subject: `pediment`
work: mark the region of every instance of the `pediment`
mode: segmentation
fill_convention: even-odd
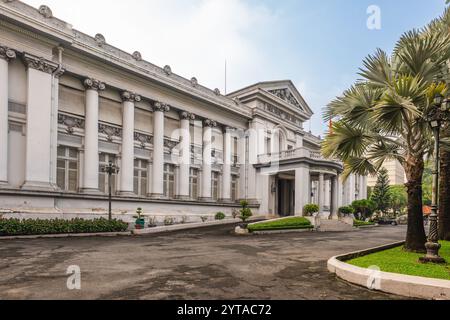
[[[294,106],[299,108],[304,111],[305,111],[301,104],[290,90],[289,88],[278,88],[276,89],[268,90],[268,92],[274,95],[288,103]]]

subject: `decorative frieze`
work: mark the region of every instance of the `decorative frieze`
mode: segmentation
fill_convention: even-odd
[[[153,107],[154,112],[166,112],[170,111],[170,109],[169,105],[166,104],[161,102],[155,102],[154,106]]]
[[[91,90],[102,91],[106,89],[106,84],[98,80],[92,78],[88,78],[86,79],[85,79],[84,83],[83,83],[86,89]]]
[[[58,64],[55,63],[47,60],[42,57],[38,57],[27,54],[23,54],[23,59],[27,67],[33,69],[47,73],[51,74],[56,70],[58,69]]]
[[[213,120],[207,119],[206,118],[203,122],[204,127],[210,127],[212,128],[217,127],[217,122]]]
[[[140,102],[141,100],[141,96],[134,93],[127,91],[125,91],[121,93],[121,97],[124,102],[128,101],[129,102]]]
[[[302,123],[301,119],[294,116],[272,105],[267,103],[263,103],[263,109],[269,112],[282,119],[292,123],[298,126],[302,124]]]
[[[107,140],[111,142],[112,142],[114,137],[122,137],[122,129],[117,127],[115,127],[105,124],[100,123],[98,127],[99,127],[99,133],[104,134],[107,136]]]
[[[5,46],[0,46],[0,59],[5,59],[3,60],[9,61],[16,58],[16,52],[13,50]]]
[[[167,139],[164,139],[164,147],[169,148],[171,150],[175,148],[179,143],[179,141]]]
[[[85,120],[83,119],[60,113],[58,115],[58,123],[67,127],[66,131],[70,134],[73,134],[75,128],[84,129],[85,127]]]
[[[144,133],[135,132],[134,135],[134,140],[139,142],[142,148],[146,148],[144,147],[148,144],[153,144],[153,137],[150,135],[142,134]]]
[[[195,120],[195,115],[191,113],[185,111],[181,111],[183,112],[180,112],[180,119],[183,120]]]
[[[286,88],[284,89],[271,90],[268,92],[287,102],[290,104],[302,109],[301,105],[300,104],[291,92],[291,91]]]

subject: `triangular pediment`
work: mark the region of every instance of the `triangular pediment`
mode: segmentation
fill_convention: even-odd
[[[270,93],[274,95],[288,103],[299,108],[304,111],[305,111],[300,103],[296,98],[289,88],[276,88],[278,89],[266,90]]]

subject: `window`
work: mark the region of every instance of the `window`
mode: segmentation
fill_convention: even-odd
[[[103,172],[104,168],[109,165],[110,160],[114,165],[117,165],[116,160],[116,156],[112,154],[102,153],[99,156],[99,190],[104,193],[109,193],[108,174],[105,172]],[[111,187],[112,193],[113,195],[116,191],[116,174],[112,174],[111,179]]]
[[[212,172],[212,198],[217,201],[219,197],[219,173],[217,172]]]
[[[271,143],[272,145],[272,141],[271,138],[266,138],[266,148],[267,152],[265,153],[270,154],[272,153],[271,147],[272,149]]]
[[[58,147],[57,154],[57,184],[60,189],[66,191],[76,192],[78,189],[78,170],[79,166],[78,161],[78,150],[74,148],[66,147],[60,146],[62,147]]]
[[[174,165],[170,164],[165,164],[164,167],[164,196],[168,198],[174,198],[175,188],[175,180]]]
[[[147,196],[148,166],[148,162],[149,161],[136,159],[134,162],[134,193],[139,196]]]
[[[190,171],[190,198],[193,199],[198,199],[198,190],[199,174],[199,170],[195,168],[191,168]]]
[[[237,200],[237,183],[238,177],[236,175],[232,175],[231,186],[231,200],[234,202],[238,201]]]

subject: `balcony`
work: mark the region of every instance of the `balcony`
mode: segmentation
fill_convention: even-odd
[[[273,162],[280,162],[286,160],[290,160],[304,158],[315,160],[324,161],[331,161],[335,162],[340,163],[339,161],[335,161],[325,158],[320,151],[311,150],[307,148],[303,147],[298,149],[287,150],[277,153],[271,153],[258,156],[258,164],[265,164]]]

